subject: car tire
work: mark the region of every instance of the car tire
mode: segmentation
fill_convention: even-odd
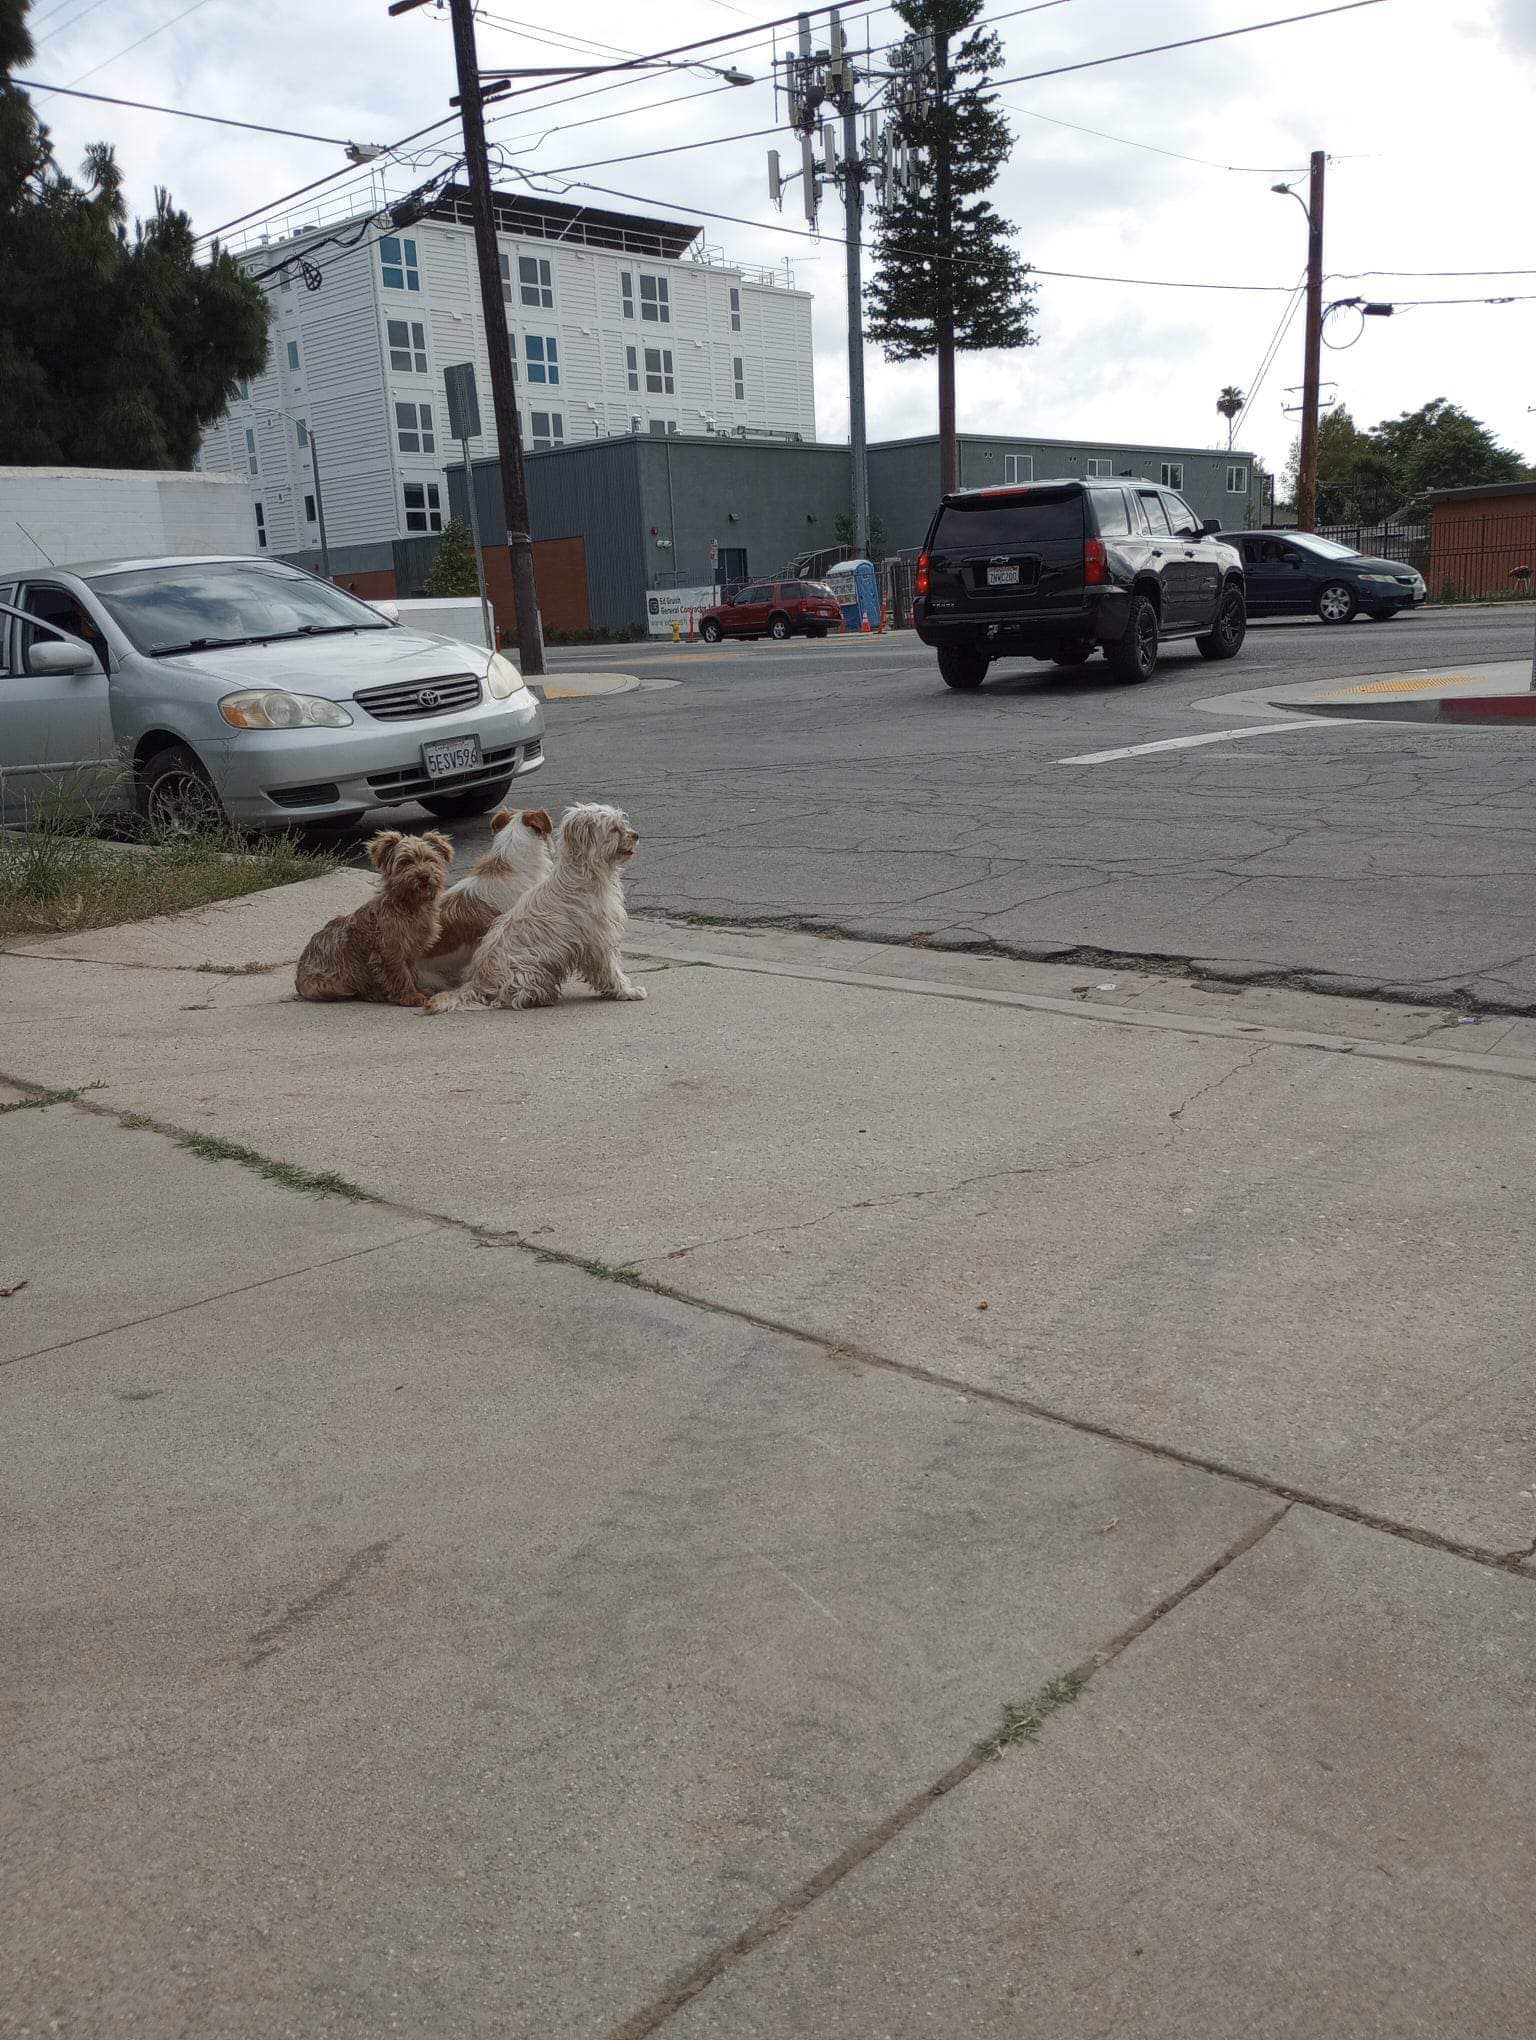
[[[1360,606],[1357,592],[1346,583],[1327,583],[1317,597],[1316,610],[1321,620],[1329,624],[1346,624],[1353,620]]]
[[[1373,609],[1366,612],[1370,621],[1381,621],[1392,620],[1402,612],[1396,608],[1388,609]]]
[[[1242,589],[1234,583],[1223,591],[1212,631],[1196,637],[1195,643],[1200,654],[1208,660],[1221,660],[1235,657],[1241,648],[1246,634],[1246,607]]]
[[[786,641],[792,636],[792,627],[788,617],[781,612],[770,617],[768,629],[770,637],[775,641]]]
[[[828,635],[828,628],[824,626],[814,626],[808,628],[807,635],[816,639],[825,639]]]
[[[723,632],[719,623],[713,619],[706,619],[700,627],[700,635],[703,641],[712,644],[718,643],[722,640]]]
[[[512,784],[511,775],[492,784],[460,793],[420,797],[420,803],[434,818],[448,821],[468,819],[492,812],[504,803]]]
[[[981,687],[991,660],[985,650],[977,646],[961,645],[938,648],[937,657],[940,675],[949,688],[968,691]]]
[[[1089,661],[1095,648],[1092,644],[1077,644],[1051,654],[1052,663],[1062,668],[1074,668],[1083,666]]]
[[[140,814],[153,832],[170,835],[227,834],[230,830],[229,818],[205,766],[189,747],[174,744],[154,754],[146,760],[137,773],[137,795]]]
[[[1143,683],[1151,678],[1158,662],[1159,624],[1156,607],[1147,595],[1137,592],[1131,596],[1125,629],[1121,637],[1106,648],[1106,660],[1116,680],[1129,684]]]

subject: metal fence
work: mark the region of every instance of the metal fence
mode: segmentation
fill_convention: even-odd
[[[1435,518],[1427,565],[1423,567],[1432,600],[1520,598],[1530,596],[1536,574],[1536,520],[1528,510],[1518,513],[1474,513]]]
[[[1429,557],[1430,537],[1428,528],[1422,525],[1358,524],[1321,524],[1316,527],[1318,535],[1350,546],[1360,553],[1409,564],[1423,573]]]

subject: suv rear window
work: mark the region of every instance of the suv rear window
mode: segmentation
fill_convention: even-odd
[[[1016,495],[984,496],[943,506],[930,546],[930,550],[992,554],[1018,551],[1055,541],[1081,542],[1084,532],[1082,491],[1073,488],[1064,490],[1024,489]]]

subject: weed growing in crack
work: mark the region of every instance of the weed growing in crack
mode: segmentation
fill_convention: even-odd
[[[205,961],[193,968],[198,973],[237,977],[267,973],[281,967],[275,964],[254,960],[239,964],[223,964]]]
[[[993,1758],[1000,1757],[1010,1749],[1024,1743],[1037,1743],[1045,1723],[1053,1713],[1077,1700],[1086,1688],[1086,1680],[1073,1673],[1067,1673],[1050,1681],[1026,1700],[1009,1704],[1005,1709],[999,1730],[985,1746],[984,1755]]]
[[[247,1168],[264,1178],[300,1193],[336,1196],[357,1201],[367,1201],[368,1193],[336,1172],[317,1172],[280,1159],[269,1157],[246,1145],[213,1135],[194,1133],[177,1136],[176,1145],[209,1161],[228,1161]]]
[[[0,1102],[0,1115],[48,1107],[60,1103],[72,1102],[90,1091],[106,1088],[105,1080],[97,1080],[81,1086],[47,1091],[34,1096],[14,1101]]]
[[[123,1130],[142,1130],[151,1127],[152,1123],[150,1115],[138,1112],[120,1114],[118,1121],[119,1128]]]

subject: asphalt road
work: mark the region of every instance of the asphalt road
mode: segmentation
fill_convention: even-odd
[[[1309,619],[1256,623],[1237,662],[1208,664],[1191,647],[1170,649],[1150,685],[1115,686],[1098,661],[1078,674],[1023,661],[1001,667],[978,694],[956,694],[940,684],[931,654],[907,635],[849,642],[586,649],[553,653],[551,674],[609,667],[638,674],[642,689],[619,696],[549,703],[549,766],[524,792],[525,804],[605,797],[626,807],[644,838],[629,884],[635,911],[817,926],[846,933],[1047,955],[1078,950],[1171,961],[1233,977],[1277,972],[1320,987],[1536,1011],[1536,734],[1520,729],[1446,729],[1420,723],[1317,724],[1096,763],[1063,763],[1100,751],[1280,721],[1278,711],[1213,713],[1195,704],[1250,688],[1529,656],[1532,612],[1469,608],[1333,629]],[[485,831],[460,829],[467,850]]]

